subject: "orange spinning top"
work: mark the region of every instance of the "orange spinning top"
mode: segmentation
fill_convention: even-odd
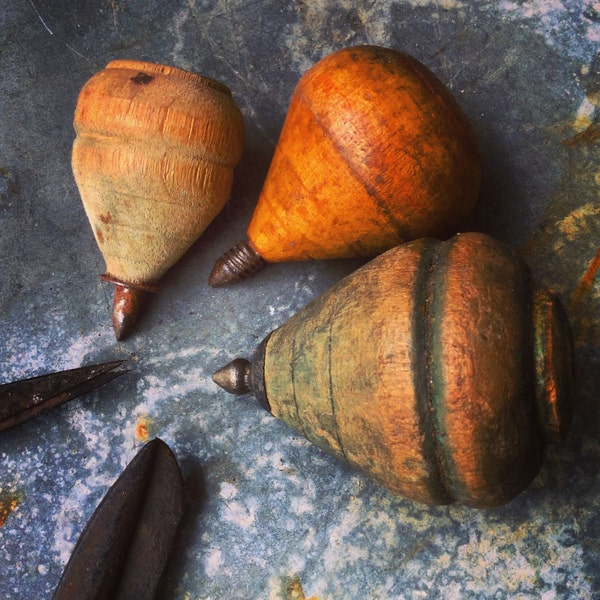
[[[345,49],[329,55],[306,72],[295,89],[270,168],[247,231],[248,238],[217,261],[209,280],[211,285],[220,286],[246,277],[268,263],[295,260],[374,256],[402,242],[425,236],[445,237],[455,232],[472,210],[478,194],[480,178],[480,158],[472,128],[452,96],[428,69],[412,57],[394,50],[372,46],[360,46]]]

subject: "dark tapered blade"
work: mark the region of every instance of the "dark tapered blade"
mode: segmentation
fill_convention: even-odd
[[[167,445],[157,437],[144,446],[109,490],[88,522],[77,543],[54,595],[54,600],[80,599],[93,600],[149,600],[155,598],[183,510],[183,479],[175,457]]]
[[[127,370],[115,370],[126,361],[118,360],[49,374],[0,385],[0,431],[21,423],[39,414],[45,410],[50,409],[84,394],[123,374]]]

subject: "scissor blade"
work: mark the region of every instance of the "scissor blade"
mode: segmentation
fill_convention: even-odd
[[[168,446],[158,437],[144,446],[109,490],[88,522],[77,543],[52,600],[69,600],[83,598],[91,600],[150,600],[155,598],[183,511],[183,479],[175,457]]]
[[[97,364],[49,374],[0,385],[0,431],[21,423],[33,417],[46,410],[57,406],[84,394],[123,374],[127,370],[115,370],[126,361],[120,360]]]

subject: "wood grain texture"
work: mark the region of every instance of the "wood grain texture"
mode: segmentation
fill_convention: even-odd
[[[540,422],[536,414],[533,364],[534,350],[531,296],[532,291],[528,270],[515,255],[485,236],[469,234],[455,238],[442,246],[434,276],[435,280],[432,292],[431,331],[432,354],[430,375],[432,379],[432,401],[439,448],[447,484],[453,496],[472,506],[492,506],[507,501],[528,485],[539,470],[542,461],[544,441]]]
[[[326,57],[305,73],[296,87],[273,159],[248,230],[249,241],[261,257],[270,262],[375,255],[399,243],[425,236],[446,236],[454,233],[471,211],[477,198],[480,178],[480,159],[472,129],[452,96],[429,70],[410,56],[393,50],[371,46],[359,46],[339,51]]]
[[[507,502],[531,483],[541,466],[546,442],[557,437],[545,434],[545,429],[565,431],[570,420],[572,372],[570,331],[555,297],[534,287],[525,264],[515,254],[486,235],[460,234],[445,242],[422,239],[393,248],[337,284],[269,335],[264,354],[264,386],[272,413],[318,445],[365,472],[377,482],[398,493],[419,501],[438,504],[456,501],[473,507],[492,507]],[[545,313],[534,308],[534,297],[538,305],[542,297]],[[540,387],[540,380],[561,383]],[[533,324],[536,319],[544,324],[541,328]],[[544,365],[542,379],[537,365]]]
[[[180,69],[143,62],[121,60],[112,62],[88,81],[80,93],[74,119],[76,134],[72,157],[73,172],[95,237],[106,262],[106,276],[128,284],[154,284],[187,250],[219,212],[229,197],[234,169],[241,157],[244,134],[242,117],[227,88],[218,82]]]
[[[554,441],[562,441],[566,436],[573,416],[574,404],[572,393],[575,377],[573,350],[574,343],[572,334],[565,311],[554,293],[544,290],[536,290],[534,297],[535,357],[536,373],[536,397],[546,437]],[[571,364],[571,368],[564,367]]]

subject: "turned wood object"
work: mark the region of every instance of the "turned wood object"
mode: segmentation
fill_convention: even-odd
[[[73,172],[96,240],[106,262],[106,271],[102,277],[115,284],[113,323],[117,339],[123,339],[131,331],[145,292],[157,290],[160,278],[191,246],[223,207],[230,194],[234,168],[240,160],[244,141],[243,119],[228,88],[215,80],[173,67],[131,60],[114,60],[86,83],[79,96],[74,119],[76,134],[72,156]]]
[[[493,507],[505,503],[529,485],[541,467],[546,443],[564,439],[572,414],[571,392],[573,376],[572,343],[568,322],[556,296],[535,286],[524,263],[511,251],[484,234],[467,233],[443,242],[424,238],[391,249],[334,286],[270,334],[258,347],[252,362],[239,358],[212,375],[217,384],[238,395],[251,390],[265,408],[312,442],[359,469],[390,490],[418,501],[437,504],[456,502],[473,507]]]
[[[446,237],[455,233],[472,211],[479,191],[480,159],[473,130],[455,100],[432,72],[411,56],[394,50],[373,46],[357,46],[336,52],[324,58],[304,74],[295,89],[270,167],[247,231],[247,238],[218,260],[209,279],[211,285],[220,286],[249,276],[270,262],[374,256],[400,243],[426,236]]]

